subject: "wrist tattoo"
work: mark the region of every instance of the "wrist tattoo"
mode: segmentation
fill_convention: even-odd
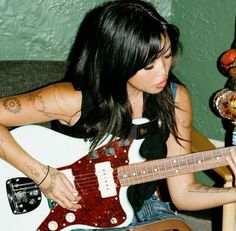
[[[20,112],[22,110],[20,100],[15,97],[10,97],[3,100],[3,105],[6,110],[12,113],[16,114]]]
[[[48,193],[52,193],[56,183],[56,173],[51,171],[50,172],[49,170],[48,175],[50,178],[50,182],[49,186],[48,186],[44,188],[43,189],[46,194]]]
[[[194,192],[207,193],[218,193],[227,192],[232,190],[232,188],[228,187],[230,188],[225,188],[221,187],[223,188],[215,187],[211,187],[206,185],[200,184],[195,184],[190,188],[190,192]]]

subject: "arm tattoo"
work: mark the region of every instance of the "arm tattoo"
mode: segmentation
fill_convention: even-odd
[[[229,187],[227,188],[211,187],[201,184],[195,184],[190,188],[190,192],[194,192],[207,193],[217,193],[228,192],[232,190],[234,188]]]
[[[10,98],[6,98],[3,102],[3,107],[4,105],[5,109],[12,113],[16,114],[20,112],[22,110],[20,101],[17,98],[13,97],[8,97]]]
[[[3,155],[3,159],[7,161],[7,157],[3,147],[3,141],[4,140],[0,139],[0,151],[1,151]]]
[[[43,100],[42,101],[42,96],[39,94],[32,93],[27,95],[27,100],[31,102],[32,103],[34,108],[38,111],[43,112],[45,111],[45,104]]]
[[[34,168],[31,166],[27,165],[27,167],[32,175],[37,177],[37,179],[40,175],[38,171]]]
[[[188,123],[187,121],[182,121],[182,126],[185,128],[191,128],[192,127],[192,123]]]
[[[51,117],[57,115],[59,115],[59,113],[56,113],[48,111],[47,107],[46,106],[45,101],[43,99],[42,95],[40,95],[40,93],[32,93],[27,95],[27,100],[31,102],[33,106],[33,107],[35,110],[45,114],[46,116],[50,118]],[[59,107],[62,112],[63,110],[59,105],[57,102],[57,100],[55,100],[56,103],[58,107],[58,109]],[[66,116],[70,118],[71,116],[66,115],[65,113],[61,113],[60,115]]]

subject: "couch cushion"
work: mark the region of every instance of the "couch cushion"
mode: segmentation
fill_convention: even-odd
[[[8,96],[16,94],[21,93],[41,87],[50,83],[59,81],[63,78],[66,71],[67,66],[67,62],[61,61],[34,61],[26,60],[20,61],[15,60],[9,61],[0,61],[0,80],[1,84],[0,91],[0,97]]]

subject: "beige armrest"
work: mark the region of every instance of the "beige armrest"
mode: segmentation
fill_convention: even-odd
[[[222,231],[235,231],[236,229],[235,225],[236,211],[236,203],[229,203],[231,204],[224,205],[223,208],[222,227]],[[192,152],[199,152],[207,150],[211,150],[215,148],[215,146],[210,142],[208,138],[195,129],[193,129],[192,134]],[[226,166],[222,167],[220,167],[213,169],[219,176],[221,176],[225,183],[224,182],[224,187],[232,187],[233,183],[233,176],[230,169]]]

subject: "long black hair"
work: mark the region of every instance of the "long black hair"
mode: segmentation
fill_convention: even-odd
[[[171,45],[171,51],[173,56],[177,53],[178,45],[179,31],[177,27],[169,23],[162,17],[159,14],[151,4],[141,0],[118,0],[105,3],[88,13],[82,23],[77,38],[77,45],[73,52],[76,57],[75,68],[75,73],[72,80],[73,85],[76,89],[89,92],[92,98],[92,107],[81,113],[86,113],[85,117],[84,132],[87,137],[92,137],[93,147],[108,133],[114,136],[127,137],[131,129],[132,115],[131,106],[129,102],[126,88],[128,79],[134,75],[141,69],[154,61],[162,52],[161,39],[169,37]],[[171,94],[170,83],[159,94],[151,95],[144,92],[144,107],[159,110],[159,114],[163,123],[163,130],[167,129],[176,135],[176,130],[173,99]]]

